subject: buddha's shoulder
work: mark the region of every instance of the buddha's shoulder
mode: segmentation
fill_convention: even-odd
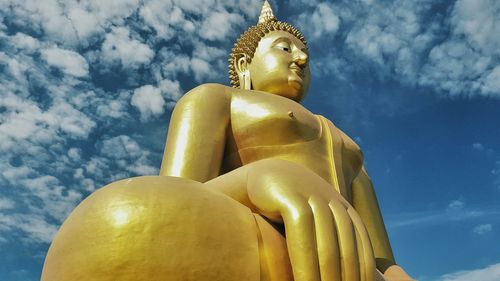
[[[202,84],[194,88],[188,92],[178,101],[177,106],[181,106],[186,104],[199,103],[205,103],[208,101],[212,104],[224,105],[229,104],[234,100],[242,101],[243,100],[252,102],[256,100],[260,102],[271,103],[297,103],[285,98],[277,95],[273,95],[259,91],[235,88],[221,84],[213,83],[205,83],[207,84]]]
[[[198,86],[192,89],[184,95],[181,98],[177,103],[176,107],[190,106],[190,105],[194,104],[198,106],[209,104],[214,105],[226,105],[230,103],[231,97],[230,90],[231,88],[225,85],[214,83],[206,83]]]

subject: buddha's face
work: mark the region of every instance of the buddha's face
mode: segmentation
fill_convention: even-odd
[[[299,102],[305,95],[309,86],[310,80],[310,72],[306,47],[300,40],[288,32],[282,31],[273,31],[265,35],[259,43],[251,62],[248,65],[253,89],[270,93],[286,97]]]

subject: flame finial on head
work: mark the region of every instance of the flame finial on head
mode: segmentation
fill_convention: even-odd
[[[272,9],[268,1],[266,0],[265,0],[260,14],[258,23],[264,23],[270,21],[275,21],[276,19],[276,17],[275,17]]]

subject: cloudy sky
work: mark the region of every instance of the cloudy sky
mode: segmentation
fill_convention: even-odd
[[[277,15],[300,28],[309,42],[313,82],[304,103],[311,111],[326,116],[359,143],[365,154],[367,168],[374,182],[397,260],[412,276],[422,281],[500,280],[500,44],[500,2],[496,0],[342,0],[332,1],[292,0],[271,2]],[[47,248],[59,226],[72,209],[91,192],[112,181],[138,175],[153,175],[158,173],[171,110],[182,94],[200,83],[213,82],[228,84],[226,64],[228,52],[238,35],[257,20],[262,1],[196,0],[0,0],[0,253],[0,281],[38,281]]]

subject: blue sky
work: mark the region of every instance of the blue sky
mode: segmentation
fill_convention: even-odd
[[[500,2],[495,0],[378,0],[323,1],[317,0],[270,1],[279,17],[301,28],[309,43],[313,79],[310,91],[303,103],[313,112],[326,116],[360,144],[365,154],[367,169],[374,182],[397,260],[415,278],[424,281],[500,280],[500,96]],[[226,61],[231,46],[240,33],[257,20],[262,1],[168,0],[64,0],[0,0],[0,253],[0,280],[17,281],[39,280],[45,253],[58,227],[73,208],[93,191],[112,181],[133,176],[158,174],[171,109],[182,94],[200,83],[213,82],[228,84]]]

